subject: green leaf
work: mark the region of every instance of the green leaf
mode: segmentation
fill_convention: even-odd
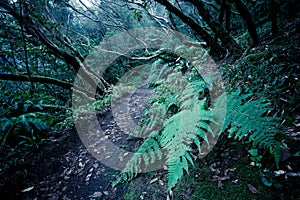
[[[258,150],[256,149],[251,149],[248,151],[251,156],[255,156],[254,157],[258,155]]]
[[[299,151],[295,153],[291,156],[294,156],[299,157],[300,155],[300,151]]]
[[[261,180],[263,184],[269,187],[272,186],[272,182],[271,182],[266,178],[263,176],[261,176]]]

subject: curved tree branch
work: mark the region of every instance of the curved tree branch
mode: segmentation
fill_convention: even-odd
[[[32,78],[30,80],[28,79],[30,78],[26,75],[6,74],[0,73],[0,80],[19,81],[28,82],[33,81],[31,82],[36,82],[44,84],[51,84],[70,90],[72,89],[75,94],[91,101],[95,100],[95,99],[92,94],[92,93],[83,92],[82,93],[83,89],[78,87],[74,88],[73,84],[53,78],[49,77],[41,76],[33,76],[29,77]]]
[[[242,17],[245,21],[247,25],[248,31],[253,41],[253,45],[257,46],[259,43],[259,38],[257,33],[255,24],[248,9],[243,3],[241,0],[233,0],[233,1],[235,4],[236,9],[238,10]]]
[[[174,14],[190,27],[193,31],[201,37],[203,38],[203,39],[211,49],[212,50],[212,54],[217,55],[224,55],[225,53],[224,49],[219,45],[209,33],[191,18],[190,17],[186,15],[177,8],[170,3],[169,1],[165,0],[154,0],[164,6],[168,10],[172,13]]]
[[[240,51],[242,49],[236,42],[223,27],[220,23],[213,19],[209,11],[206,7],[204,3],[200,0],[183,0],[191,3],[197,8],[198,12],[206,23],[208,24],[211,29],[221,41],[223,46],[231,52]]]
[[[30,79],[28,75],[27,75],[5,74],[1,73],[0,74],[0,80],[20,81],[27,82],[31,82],[29,81],[36,82],[46,84],[51,84],[56,85],[62,87],[66,89],[71,89],[73,86],[73,84],[63,81],[49,77],[41,76],[31,76]]]

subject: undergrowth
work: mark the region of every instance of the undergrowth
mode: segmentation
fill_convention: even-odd
[[[49,139],[51,131],[55,125],[65,119],[64,111],[62,110],[62,106],[51,104],[58,103],[54,97],[39,93],[36,93],[32,95],[26,94],[21,94],[17,92],[14,92],[10,94],[4,94],[1,100],[0,123],[0,173],[4,178],[2,179],[0,184],[2,184],[6,181],[11,182],[15,184],[14,180],[16,180],[20,177],[27,176],[27,168],[22,166],[27,162],[29,157],[33,155],[38,151],[45,141]]]
[[[146,138],[135,154],[127,164],[121,176],[114,184],[115,185],[121,182],[130,180],[140,173],[154,170],[157,167],[167,166],[168,173],[167,177],[168,181],[168,191],[172,188],[184,174],[184,172],[189,173],[190,165],[194,166],[195,158],[200,158],[207,154],[212,149],[221,133],[229,132],[228,137],[237,140],[247,138],[248,142],[254,147],[260,148],[270,152],[274,157],[278,166],[280,154],[282,150],[282,146],[280,142],[275,139],[275,135],[280,134],[280,127],[278,127],[279,118],[266,115],[272,109],[265,98],[253,99],[251,94],[243,94],[238,91],[227,92],[220,95],[210,103],[208,95],[204,96],[207,85],[200,75],[192,67],[182,79],[182,72],[180,67],[171,67],[166,64],[149,77],[149,85],[154,88],[158,98],[151,99],[151,108],[145,112],[143,123],[134,130],[133,135],[140,137]],[[191,152],[197,149],[198,153],[197,157]]]

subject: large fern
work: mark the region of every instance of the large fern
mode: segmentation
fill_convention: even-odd
[[[251,100],[251,95],[247,94],[241,95],[237,91],[221,95],[220,99],[226,95],[227,101],[227,111],[225,120],[224,125],[222,131],[223,133],[227,128],[229,133],[228,137],[240,140],[243,138],[247,137],[249,142],[252,142],[253,144],[270,151],[270,153],[274,156],[277,166],[279,161],[279,156],[282,149],[282,144],[274,139],[275,135],[280,133],[279,122],[279,118],[265,116],[266,113],[271,110],[269,103],[266,99],[262,98]],[[218,103],[215,105],[219,105]]]
[[[152,108],[144,115],[144,123],[136,129],[134,135],[137,136],[147,135],[147,138],[127,164],[121,179],[128,180],[141,171],[149,171],[159,164],[166,163],[169,171],[168,177],[169,189],[183,174],[184,169],[188,173],[188,161],[193,165],[193,160],[189,153],[192,143],[196,143],[200,152],[201,148],[201,141],[208,141],[206,131],[212,132],[209,125],[211,118],[211,112],[207,109],[206,99],[199,99],[199,91],[205,90],[205,84],[201,78],[197,77],[197,73],[191,74],[188,78],[183,78],[181,72],[177,67],[172,72],[165,76],[166,72],[171,72],[166,66],[162,66],[160,71],[152,76],[149,85],[156,85],[155,91],[157,95],[157,99],[152,99]],[[169,116],[169,112],[172,106],[179,112],[173,113]],[[163,85],[160,85],[161,80],[163,80]]]
[[[144,123],[135,129],[135,136],[144,136],[145,140],[126,166],[121,177],[115,184],[125,180],[129,180],[139,173],[156,169],[156,167],[165,163],[168,169],[168,191],[182,177],[185,170],[188,174],[189,163],[193,165],[193,160],[190,154],[192,144],[196,145],[201,156],[203,144],[210,145],[210,138],[218,137],[219,134],[228,130],[229,136],[235,139],[241,139],[247,137],[249,141],[258,146],[269,150],[275,157],[276,163],[278,163],[281,148],[281,144],[274,139],[275,134],[280,131],[276,127],[278,123],[278,119],[274,117],[270,117],[262,116],[270,109],[266,100],[262,99],[251,100],[250,95],[239,95],[238,92],[225,93],[216,99],[210,108],[205,98],[200,98],[199,94],[207,89],[205,83],[197,73],[196,71],[190,70],[188,74],[183,78],[179,67],[173,69],[172,74],[165,64],[156,73],[151,76],[150,84],[156,91],[157,97],[152,100],[152,107],[144,114]],[[169,112],[171,107],[176,107],[176,112]],[[223,120],[224,111],[227,117]]]
[[[190,110],[184,110],[176,114],[166,121],[164,128],[161,134],[161,138],[160,142],[162,147],[166,149],[168,154],[166,159],[166,163],[168,167],[168,181],[169,189],[176,183],[178,179],[182,177],[183,173],[183,169],[188,173],[188,161],[193,165],[193,161],[189,153],[191,149],[191,144],[195,142],[198,146],[199,152],[201,149],[200,140],[203,139],[208,143],[207,134],[206,132],[210,130],[208,122],[211,120],[211,116],[209,111],[204,109],[205,104],[205,100],[201,100],[198,105],[196,105]]]

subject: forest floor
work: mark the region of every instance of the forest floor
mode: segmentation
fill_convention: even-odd
[[[112,188],[111,183],[116,180],[120,172],[111,168],[106,166],[94,157],[87,149],[81,140],[76,130],[73,130],[60,137],[59,141],[53,143],[55,138],[44,143],[40,151],[36,154],[34,158],[28,158],[26,167],[30,173],[18,184],[13,186],[11,185],[7,186],[6,195],[8,199],[101,199],[122,199],[124,193],[123,186]],[[114,116],[126,118],[126,113],[112,113],[111,109],[101,114],[98,118],[99,124],[107,138],[111,140],[117,146],[126,150],[131,151],[136,148],[141,144],[141,140],[130,138],[124,132],[118,125]],[[140,119],[142,113],[146,107],[149,98],[151,94],[148,90],[141,88],[131,95],[123,98],[114,104],[120,108],[128,106],[131,118],[137,123]],[[87,123],[89,133],[92,133],[92,137],[97,137],[95,131],[97,128],[92,124]],[[123,105],[128,101],[130,105]],[[117,109],[118,112],[122,109]]]
[[[18,178],[15,185],[8,184],[1,188],[1,199],[102,199],[106,200],[119,199],[150,199],[154,200],[169,199],[292,199],[299,199],[300,193],[300,165],[299,156],[291,156],[299,149],[300,131],[300,115],[296,115],[284,131],[291,143],[290,149],[286,149],[281,158],[280,167],[281,171],[274,172],[268,169],[275,169],[275,165],[267,164],[275,162],[266,160],[260,160],[264,164],[265,170],[250,165],[250,157],[244,147],[245,143],[227,139],[226,136],[220,138],[213,151],[206,157],[198,162],[189,175],[185,176],[169,193],[165,192],[167,187],[166,176],[166,171],[162,170],[140,175],[128,183],[112,188],[111,183],[116,180],[120,172],[104,165],[89,153],[75,130],[57,133],[52,133],[53,137],[45,141],[38,151],[28,157],[23,166],[27,171],[23,178]],[[141,140],[130,139],[119,129],[111,111],[108,111],[99,116],[99,123],[109,139],[117,145],[129,150],[136,149],[140,144]],[[149,97],[149,93],[136,92],[129,97],[132,118],[138,121],[142,111],[147,106],[146,101]],[[283,36],[282,41],[288,41],[289,35]],[[296,53],[291,57],[298,63]],[[299,34],[293,38],[299,39]]]
[[[90,154],[80,139],[76,131],[68,132],[64,140],[57,143],[49,142],[44,144],[41,151],[33,158],[29,160],[27,168],[29,173],[25,179],[18,184],[7,190],[12,192],[7,199],[100,199],[108,200],[119,199],[143,199],[160,200],[175,197],[174,199],[221,199],[297,199],[300,194],[299,190],[300,186],[298,177],[293,177],[293,173],[299,173],[299,168],[300,164],[296,157],[287,156],[281,166],[286,170],[285,177],[281,180],[280,184],[284,184],[282,188],[270,187],[265,186],[260,180],[260,174],[256,168],[250,165],[249,157],[241,144],[235,141],[221,138],[209,156],[198,163],[194,170],[180,181],[177,186],[171,193],[166,193],[167,184],[166,179],[166,171],[160,170],[150,173],[140,175],[131,182],[112,188],[111,183],[116,180],[120,172],[104,165]],[[116,141],[116,145],[120,146],[135,147],[139,146],[139,140],[127,140],[121,132],[116,124],[111,112],[108,111],[98,118],[101,126],[112,140]],[[299,138],[300,130],[300,116],[293,122],[294,126],[286,129],[286,134],[293,135],[297,134],[297,138]],[[133,94],[132,105],[145,100],[145,96]],[[131,111],[132,114],[137,115],[137,112]],[[143,109],[142,105],[139,109]],[[290,172],[290,176],[286,175]]]

